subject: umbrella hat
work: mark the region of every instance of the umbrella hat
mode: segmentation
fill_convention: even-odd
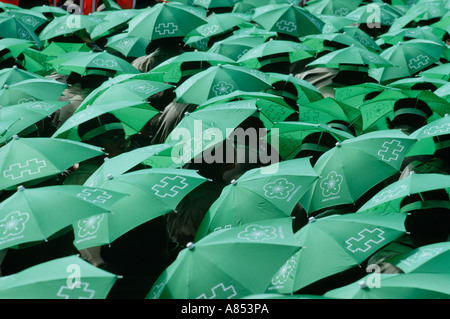
[[[413,194],[419,194],[424,192],[428,192],[433,190],[444,189],[448,192],[450,191],[450,177],[442,174],[433,174],[412,174],[385,187],[376,194],[359,209],[358,212],[379,211],[406,211],[408,207],[402,207],[401,203],[404,198]],[[432,202],[427,201],[422,203],[423,208],[427,205],[431,208]],[[436,201],[433,204],[438,205],[446,204]],[[448,202],[446,206],[449,207]]]
[[[294,234],[302,248],[296,254],[289,258],[286,262],[274,276],[267,292],[292,293],[322,279],[362,264],[368,258],[375,252],[405,233],[404,224],[405,216],[393,213],[373,213],[369,214],[354,214],[336,215],[320,218],[310,218],[310,222]],[[328,259],[333,262],[323,262]]]
[[[265,38],[261,36],[258,36],[242,34],[240,35],[236,35],[230,36],[225,39],[218,41],[214,42],[207,52],[218,53],[230,58],[235,61],[236,61],[246,52],[251,48],[256,46],[265,42]]]
[[[2,177],[0,184],[1,190],[16,185],[20,185],[26,182],[55,175],[60,173],[75,164],[81,161],[104,154],[100,148],[86,144],[67,140],[52,138],[18,138],[17,136],[0,148],[0,169]]]
[[[175,89],[178,102],[183,103],[201,104],[211,98],[231,93],[237,90],[252,92],[262,91],[271,87],[270,83],[267,75],[259,71],[239,66],[234,66],[229,64],[219,65],[211,67],[190,77]]]
[[[0,72],[0,87],[4,87],[4,85],[10,85],[25,80],[38,78],[36,79],[42,79],[42,76],[25,70],[20,69],[16,66],[14,66],[10,68],[3,68]]]
[[[167,3],[159,3],[149,8],[145,9],[139,14],[130,20],[129,21],[128,34],[132,36],[139,36],[151,41],[162,38],[173,37],[183,37],[199,26],[206,23],[206,10],[180,3],[175,2]]]
[[[77,256],[68,256],[39,264],[12,275],[6,276],[0,278],[0,297],[3,299],[100,299],[105,299],[118,277],[114,274],[105,271],[92,265],[83,259]],[[75,275],[80,272],[83,276],[77,279]]]
[[[324,294],[324,297],[343,299],[449,299],[449,294],[450,280],[447,274],[410,273],[412,274],[379,274],[378,279],[374,282],[373,274],[366,276],[359,281],[340,288],[333,289]]]
[[[289,4],[285,3],[286,4],[271,4],[255,8],[252,20],[263,27],[265,29],[269,31],[273,31],[295,37],[305,36],[311,34],[321,34],[324,26],[324,22],[313,14],[298,5]]]
[[[226,299],[239,298],[256,293],[263,293],[269,284],[272,276],[286,259],[300,249],[292,233],[292,220],[289,216],[273,220],[262,221],[216,232],[205,237],[180,252],[177,259],[159,276],[146,298],[157,299],[177,299],[181,298],[218,299]]]
[[[16,246],[20,244],[46,240],[52,235],[80,219],[99,214],[111,212],[112,205],[127,196],[121,192],[100,189],[77,185],[59,185],[55,186],[49,186],[26,189],[21,186],[18,187],[18,191],[5,200],[0,205],[0,249]]]
[[[337,205],[355,203],[361,196],[383,180],[399,172],[403,159],[416,140],[397,130],[381,130],[373,132],[366,133],[352,139],[345,140],[323,154],[317,161],[314,167],[321,177],[310,190],[300,201],[307,211],[311,213],[320,209]]]
[[[99,186],[103,189],[118,192],[125,192],[131,195],[111,207],[114,214],[104,214],[93,216],[77,221],[73,226],[75,230],[75,237],[74,244],[78,249],[82,249],[110,243],[132,229],[148,221],[168,213],[173,212],[182,198],[199,185],[208,180],[193,170],[169,168],[151,168],[136,171],[113,177],[109,175]]]
[[[204,218],[200,226],[196,235],[196,240],[200,239],[208,234],[218,230],[259,221],[266,219],[289,216],[291,215],[294,207],[302,196],[318,177],[317,173],[314,171],[308,158],[301,158],[275,163],[263,168],[252,169],[246,172],[236,180],[224,188],[219,198],[214,202]],[[251,209],[256,206],[257,210]]]
[[[109,12],[104,18],[104,21],[98,24],[90,30],[90,35],[91,39],[95,41],[101,38],[109,35],[122,29],[124,29],[128,26],[127,22],[141,12],[141,10],[128,9],[130,10],[121,10]]]
[[[105,46],[108,51],[112,51],[114,53],[119,53],[126,57],[130,57],[137,58],[146,55],[146,50],[151,41],[138,36],[131,36],[126,33],[121,33],[108,37],[107,42]]]

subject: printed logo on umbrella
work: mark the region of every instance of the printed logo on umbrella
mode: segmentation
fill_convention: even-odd
[[[234,87],[233,84],[230,83],[225,81],[219,81],[217,84],[212,87],[212,91],[214,92],[216,96],[219,96],[229,94],[233,92],[234,91]]]
[[[354,253],[359,252],[366,252],[375,246],[381,244],[386,239],[382,236],[385,232],[379,228],[374,228],[373,230],[365,229],[359,232],[357,238],[353,237],[349,238],[345,243],[347,244],[347,249]]]
[[[8,214],[4,219],[0,220],[0,239],[2,242],[9,237],[19,236],[25,229],[25,225],[28,221],[30,217],[28,213],[17,211],[15,211]],[[18,238],[8,239],[9,240],[13,240]]]
[[[100,228],[101,223],[104,217],[103,213],[102,215],[90,216],[89,218],[78,221],[78,236],[81,238],[85,237],[89,235],[94,235]]]
[[[297,263],[293,255],[280,269],[275,275],[272,279],[271,283],[272,283],[273,287],[270,287],[269,290],[271,290],[284,287],[284,285],[289,278],[290,275],[296,268]]]
[[[66,299],[91,299],[93,298],[95,294],[95,290],[89,289],[88,290],[89,283],[85,282],[80,282],[80,287],[77,287],[77,285],[74,285],[70,287],[65,285],[61,286],[58,292],[57,291],[57,296]]]
[[[384,191],[378,195],[377,195],[372,198],[372,202],[379,203],[380,203],[393,199],[397,198],[400,194],[407,190],[407,186],[405,185],[399,185],[393,189]]]
[[[93,59],[92,63],[100,67],[105,67],[110,68],[115,67],[119,64],[117,62],[111,59],[104,59],[98,58],[94,60]]]
[[[182,190],[189,186],[187,182],[186,184],[186,178],[179,176],[171,177],[167,176],[162,179],[161,178],[160,184],[155,184],[152,188],[156,195],[160,197],[164,198],[167,196],[171,197],[175,197],[179,192],[179,190]]]
[[[404,149],[404,147],[399,140],[393,140],[390,142],[384,142],[381,149],[378,151],[377,155],[380,156],[383,161],[389,162],[393,159],[395,161],[399,159],[399,156]]]
[[[439,134],[446,134],[450,132],[450,123],[446,123],[439,126],[438,125],[432,126],[429,128],[423,131],[423,133],[427,135],[432,136]]]
[[[108,200],[112,198],[112,195],[108,194],[105,190],[97,189],[85,189],[76,195],[85,201],[91,202],[95,204],[103,204]]]
[[[143,84],[138,84],[130,86],[130,90],[138,92],[143,92],[141,93],[147,94],[151,93],[155,88],[153,85],[146,83],[141,83]]]
[[[245,228],[246,229],[238,234],[238,239],[243,239],[254,242],[260,242],[266,240],[276,239],[278,236],[276,232],[276,228],[272,226],[250,225]]]
[[[416,57],[409,60],[408,65],[409,68],[418,70],[419,69],[426,67],[430,61],[430,59],[428,56],[420,54]]]
[[[39,174],[43,168],[47,166],[45,160],[39,160],[38,158],[34,158],[28,160],[24,162],[20,162],[16,163],[10,165],[9,168],[3,171],[4,178],[9,178],[13,180],[23,178],[28,175],[32,175]]]
[[[431,259],[432,258],[438,255],[442,250],[442,248],[425,248],[420,250],[414,254],[403,260],[401,260],[401,263],[403,263],[409,266],[411,266],[415,264],[420,264]]]
[[[169,23],[161,23],[154,29],[156,33],[157,33],[160,35],[172,34],[173,35],[178,30],[178,26],[172,22],[167,22]]]
[[[208,295],[204,293],[197,297],[196,299],[230,299],[237,295],[237,293],[233,285],[230,285],[226,287],[224,283],[221,283],[211,288],[211,290],[208,294]]]
[[[321,183],[320,181],[320,186],[322,190],[322,195],[325,197],[329,197],[333,195],[337,195],[340,191],[341,189],[341,185],[343,181],[343,176],[339,174],[335,171],[330,171],[326,178],[322,179]]]
[[[289,182],[286,178],[278,178],[278,179],[265,185],[263,188],[265,192],[265,196],[268,198],[286,199],[294,189],[295,185],[294,184]]]

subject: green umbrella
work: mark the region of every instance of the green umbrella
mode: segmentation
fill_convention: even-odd
[[[386,118],[393,116],[394,105],[398,100],[410,98],[411,99],[421,100],[426,103],[435,114],[440,117],[443,116],[449,110],[450,104],[430,91],[412,90],[385,90],[374,98],[362,104],[359,108],[361,112],[363,121],[363,130],[366,131],[378,121],[380,120],[385,121]]]
[[[206,150],[220,143],[230,135],[237,126],[250,116],[254,115],[257,111],[255,101],[249,100],[244,100],[221,104],[212,105],[191,113],[186,113],[178,125],[170,133],[165,142],[167,144],[174,145],[172,151],[173,157],[177,164],[184,164],[189,162],[201,154]]]
[[[255,8],[252,20],[263,27],[264,29],[296,37],[305,36],[311,34],[321,34],[325,23],[316,16],[300,6],[286,3],[287,4],[271,4]]]
[[[260,5],[273,4],[285,4],[285,3],[289,4],[291,3],[296,4],[294,0],[266,0],[262,4],[260,0],[239,0],[241,1],[236,1],[236,2],[232,10],[232,12],[239,12],[246,13],[250,14],[253,13],[256,8],[262,6]]]
[[[378,3],[376,4],[367,4],[360,6],[347,14],[346,17],[356,19],[360,23],[378,23],[382,26],[391,26],[395,20],[402,16],[403,12],[395,7],[387,3]],[[374,7],[376,8],[377,17],[379,17],[379,21],[374,21],[373,17]]]
[[[39,121],[47,117],[60,108],[69,103],[70,102],[54,101],[39,101],[35,102],[29,102],[0,108],[0,145],[4,144],[14,136]]]
[[[450,78],[450,63],[444,63],[446,64],[441,64],[437,66],[430,68],[419,73],[420,75],[431,78],[435,78],[445,80],[449,80]]]
[[[175,83],[179,83],[182,78],[186,76],[191,76],[205,70],[206,69],[213,65],[222,64],[237,64],[234,60],[220,54],[208,52],[195,51],[191,52],[185,52],[166,60],[153,68],[152,67],[151,73],[156,72],[160,72],[164,74],[162,79],[164,82]]]
[[[440,1],[426,1],[428,2],[417,3],[412,6],[404,13],[394,21],[389,30],[390,31],[395,31],[401,29],[410,25],[415,26],[415,23],[437,18],[441,18],[448,14],[448,6],[446,9],[444,2]]]
[[[391,87],[369,82],[370,83],[359,84],[336,88],[334,98],[339,101],[344,102],[355,107],[359,107],[365,103],[367,98],[365,97],[369,94],[377,92],[383,92],[387,90],[398,90],[400,89],[395,89]]]
[[[401,42],[386,49],[379,55],[390,62],[393,66],[371,68],[368,73],[374,79],[381,83],[414,75],[420,71],[438,61],[445,49],[445,45],[441,43],[437,43],[429,40],[414,39],[405,42]]]
[[[373,51],[376,52],[381,52],[382,50],[378,44],[374,41],[372,37],[358,27],[354,26],[347,26],[342,29],[342,32],[347,35],[353,38],[364,46],[368,49]]]
[[[237,61],[240,65],[250,68],[258,69],[268,64],[282,62],[287,62],[292,63],[313,57],[316,50],[298,42],[283,40],[270,40],[266,42],[250,49],[240,57]]]
[[[189,38],[193,36],[197,36],[206,39],[231,31],[236,27],[250,20],[251,15],[239,13],[234,13],[228,12],[226,13],[214,13],[207,17],[207,22],[199,26],[186,35],[186,38]],[[190,41],[186,41],[187,44]]]
[[[381,130],[364,134],[357,137],[340,142],[336,146],[319,157],[314,167],[319,174],[320,178],[310,192],[303,197],[300,202],[310,214],[321,209],[338,205],[354,203],[364,194],[377,184],[399,172],[403,159],[416,140],[397,130]]]
[[[112,11],[105,15],[104,20],[91,29],[89,33],[91,39],[94,41],[112,34],[117,32],[128,27],[128,21],[143,11],[141,10],[133,9],[124,10]]]
[[[87,159],[98,156],[103,154],[100,148],[86,144],[67,140],[52,138],[20,138],[16,136],[6,144],[0,147],[1,168],[2,178],[0,182],[0,189],[5,189],[12,186],[22,184],[29,181],[33,181],[58,174],[69,168],[73,165]]]
[[[331,290],[324,294],[324,297],[343,299],[448,299],[450,294],[449,288],[450,286],[450,277],[446,274],[433,274],[413,273],[411,274],[379,274],[378,283],[373,284],[373,275],[367,275],[359,281],[342,287]]]
[[[381,190],[376,194],[357,211],[363,213],[375,211],[379,212],[384,211],[402,212],[411,209],[406,207],[401,210],[401,202],[404,198],[413,194],[418,194],[432,190],[445,189],[449,192],[450,190],[450,177],[442,174],[428,174],[412,174],[402,179],[392,183]]]
[[[450,102],[450,83],[447,84],[434,91],[435,95],[442,98],[443,99],[449,102]]]
[[[206,10],[180,3],[174,2],[168,3],[158,3],[153,6],[143,10],[140,14],[133,18],[129,21],[128,34],[132,36],[139,36],[151,41],[158,39],[172,37],[183,37],[199,26],[206,23]]]
[[[256,106],[259,112],[259,117],[266,128],[272,127],[275,122],[282,121],[295,112],[284,100],[282,97],[273,94],[261,92],[244,92],[239,90],[228,94],[209,99],[204,103],[198,106],[197,111],[211,105],[222,104],[227,102],[245,100],[254,100]]]
[[[97,17],[88,16],[88,15],[73,14],[63,15],[65,16],[56,17],[51,21],[45,27],[39,34],[39,38],[43,41],[52,39],[61,36],[72,35],[78,31],[84,30],[88,32],[100,22],[103,21]]]
[[[12,58],[17,59],[22,52],[26,49],[35,45],[30,41],[22,39],[10,38],[6,38],[4,39],[0,39],[0,54],[2,55],[0,59],[0,62],[9,58]]]
[[[241,298],[250,294],[263,293],[270,283],[271,278],[284,261],[299,250],[299,246],[292,233],[292,221],[290,217],[262,221],[216,232],[205,237],[184,249],[180,252],[177,259],[160,275],[147,295],[148,299],[226,299]]]
[[[352,214],[336,215],[320,218],[310,218],[309,223],[296,232],[295,236],[302,248],[296,254],[289,258],[272,279],[272,284],[268,288],[267,292],[278,293],[292,293],[323,279],[360,265],[373,254],[380,249],[405,233],[404,223],[405,215],[393,213],[369,213],[367,214]],[[328,263],[323,260],[333,261]]]
[[[336,68],[342,70],[348,69],[353,70],[367,70],[368,68],[392,66],[392,63],[391,63],[376,53],[364,48],[361,48],[357,46],[351,46],[346,48],[336,50],[326,54],[311,62],[306,66],[319,67]]]
[[[0,105],[6,106],[28,102],[41,101],[58,100],[64,90],[66,89],[67,85],[52,79],[40,78],[33,79],[29,79],[14,83],[9,85],[5,84],[0,90]]]
[[[224,8],[229,8],[233,7],[235,3],[239,1],[240,0],[193,0],[192,3],[193,6],[198,6],[202,7],[206,9],[217,8],[223,7]]]
[[[273,126],[267,137],[269,141],[276,136],[279,144],[279,149],[278,151],[282,159],[286,160],[294,158],[301,150],[311,149],[315,149],[319,150],[319,146],[316,144],[310,144],[302,143],[305,137],[313,133],[324,133],[331,134],[337,141],[341,142],[344,140],[353,138],[354,136],[341,130],[333,128],[325,124],[316,124],[300,122],[285,121],[277,123]]]
[[[80,124],[106,113],[110,113],[117,117],[121,122],[124,128],[126,135],[132,135],[138,133],[150,119],[160,112],[144,101],[136,101],[118,100],[120,101],[97,104],[75,112],[52,136],[77,141],[81,141],[81,136],[78,135],[77,129]]]
[[[27,9],[13,10],[7,10],[0,13],[0,18],[5,17],[14,17],[21,21],[25,25],[32,30],[35,31],[40,27],[44,25],[49,22],[48,18],[40,12],[33,10]]]
[[[30,41],[34,43],[38,47],[42,47],[42,42],[31,27],[22,21],[20,18],[13,15],[0,15],[0,38],[15,38]]]
[[[47,63],[48,56],[44,54],[40,51],[32,48],[28,48],[23,51],[21,56],[19,56],[19,63],[28,71],[44,76],[51,73],[50,68]]]
[[[312,167],[308,157],[283,161],[263,168],[252,169],[246,172],[236,180],[232,181],[230,185],[224,187],[220,196],[212,205],[204,217],[196,234],[196,241],[215,231],[250,223],[256,223],[263,220],[290,216],[295,206],[299,200],[319,177]]]
[[[355,107],[354,107],[330,97],[326,97],[326,98],[306,104],[299,105],[299,121],[316,124],[325,124],[333,120],[342,120],[352,125],[358,132],[361,131],[360,123],[361,119],[361,111]]]
[[[153,95],[165,90],[173,88],[173,86],[165,83],[149,80],[147,76],[138,74],[135,76],[129,76],[129,74],[120,75],[104,82],[98,87],[93,90],[83,101],[77,110],[77,112],[85,109],[89,106],[112,103],[116,103],[120,101],[125,101],[125,103],[138,102],[142,102],[144,101]]]
[[[199,185],[208,180],[193,170],[172,168],[150,168],[128,173],[118,176],[110,176],[100,184],[100,188],[118,192],[125,192],[131,195],[112,206],[113,214],[104,214],[93,216],[80,220],[73,225],[75,232],[74,246],[81,249],[112,243],[116,239],[132,229],[148,221],[168,213],[173,212],[182,198]]]
[[[104,162],[86,181],[84,185],[92,187],[98,186],[109,178],[112,177],[116,177],[134,168],[141,163],[146,168],[169,168],[170,164],[163,166],[166,163],[173,163],[171,159],[171,145],[165,144],[155,144],[134,149],[123,153],[111,158],[106,158]]]
[[[140,57],[146,55],[146,50],[151,41],[138,36],[131,36],[126,33],[121,33],[109,37],[105,46],[108,51],[112,51],[112,53],[118,53],[126,57],[131,57],[135,58]]]
[[[425,26],[426,27],[406,28],[387,32],[379,36],[386,44],[394,45],[402,41],[405,41],[409,39],[423,39],[433,41],[438,43],[442,40],[432,32],[433,28]]]
[[[0,203],[0,249],[14,247],[21,244],[35,242],[45,240],[59,231],[73,224],[78,220],[102,213],[109,213],[114,203],[118,202],[127,195],[120,192],[77,185],[57,185],[55,186],[49,186],[33,188],[26,188],[19,186],[17,191],[7,199]]]
[[[400,254],[394,257],[387,259],[386,262],[390,263],[401,269],[404,273],[435,273],[448,274],[449,268],[448,270],[450,242],[441,242],[432,244],[425,245],[408,252]]]
[[[429,154],[427,153],[422,153],[422,150],[429,148],[430,155],[433,154],[436,149],[440,149],[444,148],[448,146],[445,141],[439,141],[439,137],[450,133],[450,117],[447,113],[441,118],[439,118],[432,121],[413,132],[410,136],[414,138],[418,139],[418,141],[414,147],[410,150],[410,156],[416,155]]]
[[[325,23],[322,29],[322,34],[324,34],[340,32],[346,27],[348,27],[357,23],[356,19],[351,19],[343,16],[327,15],[317,15],[317,17]]]
[[[256,46],[265,42],[265,38],[261,36],[247,35],[243,34],[241,35],[236,35],[230,36],[225,39],[215,42],[207,51],[207,52],[220,54],[229,58],[236,61],[245,53],[250,49]]]
[[[21,10],[23,9],[18,6],[8,3],[0,2],[0,9],[4,11],[8,10],[9,9],[17,10]]]
[[[59,59],[53,61],[54,66],[57,73],[65,75],[69,75],[74,72],[84,76],[90,74],[110,75],[132,73],[138,74],[140,72],[126,60],[104,51],[105,52],[72,52],[59,57]]]
[[[117,275],[110,273],[92,265],[83,259],[77,256],[70,256],[56,259],[36,265],[9,276],[0,277],[0,298],[5,299],[105,299],[118,277]]]
[[[25,70],[20,69],[16,66],[14,66],[10,68],[4,68],[0,70],[0,87],[4,87],[4,85],[9,85],[26,80],[31,79],[42,79],[42,76]]]
[[[361,4],[362,0],[353,0],[349,1],[339,0],[313,0],[306,3],[305,9],[316,15],[324,14],[326,15],[345,16],[355,9]]]
[[[49,20],[50,20],[56,17],[62,16],[69,15],[69,12],[60,7],[44,5],[40,5],[42,6],[35,6],[30,9],[41,13],[45,16],[49,18]]]
[[[252,92],[258,91],[262,91],[271,87],[267,75],[260,71],[244,67],[227,64],[223,65],[219,64],[211,67],[190,77],[178,86],[175,90],[177,102],[186,103],[200,104],[214,97],[231,93],[237,90]]]
[[[269,81],[274,87],[266,90],[266,92],[279,95],[285,98],[290,99],[295,101],[300,105],[317,101],[321,100],[324,98],[321,92],[315,87],[311,84],[305,80],[298,78],[294,76],[280,73],[267,72],[266,74],[269,76]],[[289,89],[292,85],[295,91],[293,92]],[[296,94],[294,93],[296,90]]]
[[[350,36],[344,33],[326,33],[322,34],[309,35],[301,38],[302,43],[312,48],[316,49],[317,52],[321,52],[326,50],[329,51],[333,51],[337,48],[333,47],[337,44],[339,46],[343,45],[348,46],[353,45],[357,47],[364,48],[366,47],[353,37]]]

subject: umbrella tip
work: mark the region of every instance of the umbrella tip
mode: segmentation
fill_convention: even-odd
[[[2,87],[6,89],[8,88],[8,85],[6,84]]]
[[[190,243],[187,243],[186,247],[190,250],[192,250],[195,246],[193,242],[188,242]]]
[[[314,217],[311,217],[307,220],[311,223],[316,221],[316,218]]]
[[[358,282],[359,288],[363,289],[368,287],[365,281],[362,280]]]
[[[22,185],[20,185],[17,187],[17,191],[24,191],[25,189],[26,188]]]
[[[17,69],[18,68],[16,64],[15,66],[14,64],[13,69]]]
[[[19,136],[18,135],[14,135],[12,139],[14,140],[18,140],[19,138]]]
[[[233,185],[236,185],[237,183],[238,182],[234,179],[230,182],[232,186]]]
[[[107,177],[108,181],[109,180],[113,179],[113,175],[112,174],[108,174]]]

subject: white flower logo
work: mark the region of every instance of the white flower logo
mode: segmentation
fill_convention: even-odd
[[[295,185],[289,182],[288,182],[286,178],[278,178],[278,179],[272,182],[267,184],[264,186],[265,196],[268,198],[273,198],[284,199],[288,197],[290,193],[291,192],[295,189]]]
[[[103,220],[104,216],[103,214],[100,215],[92,216],[86,219],[80,220],[78,223],[78,236],[80,237],[84,237],[88,235],[92,235],[96,233],[99,230],[101,221]]]
[[[295,270],[296,266],[296,261],[294,257],[291,257],[280,269],[272,279],[272,284],[275,285],[280,284],[284,284],[288,279],[291,273]]]
[[[0,220],[0,239],[4,239],[10,236],[14,236],[18,235],[24,231],[25,225],[29,219],[29,213],[24,213],[17,211],[15,211],[8,214],[4,219]]]
[[[234,86],[230,83],[223,81],[219,81],[216,85],[212,87],[212,91],[218,96],[229,94],[233,92],[234,90]]]
[[[324,179],[320,182],[320,186],[322,190],[322,194],[324,197],[328,197],[332,195],[337,195],[340,191],[340,187],[343,181],[343,176],[339,174],[335,171],[331,171],[325,179]]]
[[[246,229],[238,234],[238,238],[241,239],[245,239],[249,241],[261,241],[278,238],[277,237],[276,231],[275,227],[270,226],[250,225],[246,227]]]

